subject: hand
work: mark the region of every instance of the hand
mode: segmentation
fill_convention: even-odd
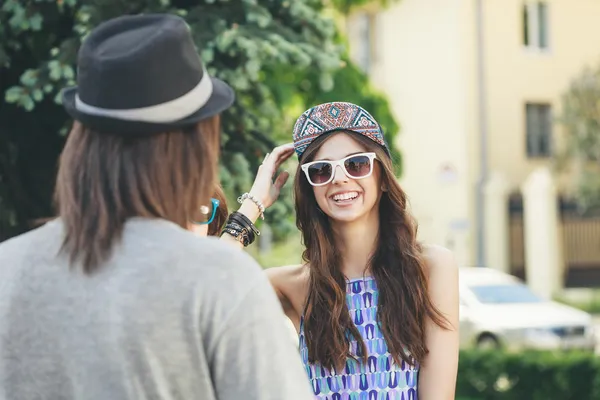
[[[294,149],[293,144],[286,144],[277,147],[270,153],[267,154],[258,170],[252,187],[249,193],[262,202],[265,209],[271,206],[277,199],[280,193],[281,189],[285,184],[289,177],[289,173],[285,171],[279,174],[273,183],[273,178],[276,172],[283,162],[289,159],[294,153]]]

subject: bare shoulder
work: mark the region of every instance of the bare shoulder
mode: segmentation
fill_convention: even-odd
[[[265,271],[282,304],[284,311],[298,331],[299,330],[300,318],[303,311],[305,302],[308,292],[309,267],[305,264],[270,268]]]
[[[308,277],[308,266],[305,264],[300,264],[298,265],[293,265],[269,268],[265,270],[266,273],[273,286],[280,289],[287,288],[291,288],[289,287],[307,283]]]
[[[453,252],[446,248],[438,245],[423,245],[423,254],[426,264],[429,276],[433,278],[437,276],[446,276],[453,275],[458,273],[458,267]]]

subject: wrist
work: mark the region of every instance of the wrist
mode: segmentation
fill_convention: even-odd
[[[253,201],[249,199],[245,199],[237,211],[242,214],[244,215],[254,223],[257,221],[260,215],[260,211],[256,205]]]
[[[256,209],[257,216],[264,220],[264,213],[266,209],[262,201],[256,196],[250,193],[245,193],[237,199],[238,203],[243,204],[248,203],[253,204]],[[250,212],[250,206],[246,206],[249,207],[244,210]]]
[[[260,195],[255,192],[256,191],[250,190],[248,193],[249,200],[253,201],[253,199],[257,201],[264,206],[265,202],[265,199],[262,198],[264,197]],[[266,207],[265,208],[266,210]]]

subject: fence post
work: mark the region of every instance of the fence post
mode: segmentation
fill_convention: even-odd
[[[524,214],[525,264],[528,285],[537,293],[549,299],[561,289],[563,284],[561,271],[560,246],[558,231],[559,220],[557,206],[557,190],[550,169],[546,167],[541,167],[532,172],[522,186]]]

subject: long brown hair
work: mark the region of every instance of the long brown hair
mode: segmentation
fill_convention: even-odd
[[[392,162],[381,146],[361,135],[351,132],[345,132],[368,150],[375,152],[382,170],[382,185],[388,189],[382,193],[379,205],[379,232],[376,248],[370,260],[369,268],[377,283],[379,290],[377,318],[391,355],[398,364],[404,361],[410,364],[421,363],[428,352],[425,340],[425,322],[428,317],[438,325],[447,329],[449,324],[446,318],[434,305],[428,294],[428,279],[421,248],[416,239],[417,229],[415,222],[407,210],[407,197],[394,177]],[[312,364],[316,362],[328,368],[340,368],[348,357],[366,361],[368,355],[365,344],[348,311],[346,303],[346,279],[341,271],[339,250],[334,243],[334,234],[328,218],[318,207],[313,190],[299,166],[295,178],[295,193],[297,225],[302,233],[304,246],[303,261],[309,265],[310,273],[308,294],[304,312],[304,328],[309,360]],[[334,132],[320,137],[308,147],[302,158],[301,163],[313,161],[315,154],[327,138],[340,132]],[[349,339],[357,340],[357,354],[350,354]]]
[[[68,253],[71,264],[79,262],[86,273],[91,273],[108,258],[115,243],[120,239],[126,220],[131,217],[145,217],[166,219],[185,228],[199,204],[205,204],[209,201],[216,181],[219,146],[219,117],[215,116],[182,130],[143,137],[134,137],[96,132],[75,121],[60,158],[55,195],[58,211],[66,230],[62,250]]]

